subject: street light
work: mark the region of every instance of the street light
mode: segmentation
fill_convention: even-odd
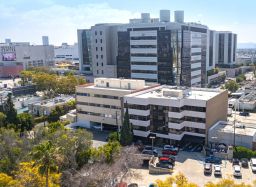
[[[154,134],[150,134],[149,137],[151,139],[152,143],[152,150],[153,152],[154,143],[154,139],[155,141],[156,135]]]

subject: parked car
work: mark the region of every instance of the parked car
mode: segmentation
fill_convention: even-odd
[[[236,165],[240,165],[239,159],[235,158],[234,157],[232,162],[233,166]]]
[[[162,158],[166,158],[170,159],[174,161],[176,161],[176,157],[173,155],[159,155],[159,159]]]
[[[212,164],[210,163],[205,163],[204,166],[204,174],[207,175],[209,174],[210,176],[212,172]]]
[[[155,150],[155,148],[151,146],[144,146],[144,149],[142,150]]]
[[[162,150],[162,154],[165,155],[177,155],[177,151],[173,150]]]
[[[178,148],[172,145],[164,145],[163,149],[166,150],[170,150],[177,151],[178,153]]]
[[[210,156],[205,159],[206,164],[207,163],[218,164],[221,164],[221,159],[213,156],[213,155]]]
[[[250,160],[250,164],[252,171],[252,172],[256,173],[256,158],[251,158]]]
[[[175,160],[171,159],[173,158],[165,157],[159,157],[159,162],[168,162],[173,165],[175,164]]]
[[[144,150],[143,149],[142,154],[150,155],[154,156],[152,155],[157,156],[158,156],[158,152],[155,150]]]
[[[233,173],[234,177],[242,177],[241,171],[241,167],[238,165],[234,165],[233,169],[234,167],[234,172]]]
[[[157,165],[155,166],[163,168],[172,169],[173,167],[173,165],[169,162],[159,162],[155,164]]]
[[[249,116],[251,114],[248,112],[240,112],[239,115],[242,116]]]
[[[221,170],[221,166],[219,165],[215,165],[214,168],[214,175],[217,176],[221,176],[222,175]]]
[[[247,158],[242,158],[241,161],[241,166],[245,168],[248,168],[249,167],[248,160]]]

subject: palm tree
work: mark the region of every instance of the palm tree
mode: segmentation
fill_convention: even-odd
[[[57,156],[56,152],[57,150],[53,145],[51,141],[45,141],[36,146],[35,146],[30,154],[35,161],[35,165],[38,165],[39,167],[39,172],[46,177],[46,187],[50,186],[49,185],[49,172],[57,169],[56,156]]]

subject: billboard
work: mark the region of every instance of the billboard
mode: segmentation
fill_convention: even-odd
[[[16,55],[15,46],[2,46],[1,49],[1,60],[4,61],[16,61]]]

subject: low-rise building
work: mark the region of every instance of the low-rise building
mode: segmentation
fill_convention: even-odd
[[[150,88],[146,85],[144,80],[121,79],[109,78],[95,78],[93,83],[80,86],[76,86],[77,116],[77,121],[84,126],[89,128],[93,125],[101,125],[101,128],[107,127],[116,128],[120,127],[122,125],[123,113],[123,97],[128,94],[130,94],[141,89]]]
[[[52,99],[44,100],[33,103],[28,104],[29,112],[34,115],[38,116],[49,115],[53,109],[55,109],[56,106],[62,106],[66,104],[68,102],[74,99],[74,97],[70,96],[63,96],[61,97],[57,97]]]
[[[213,89],[191,88],[175,87],[163,85],[129,94],[124,97],[124,103],[127,103],[130,121],[133,126],[133,131],[135,136],[141,139],[147,139],[151,134],[155,134],[157,140],[167,143],[179,143],[186,140],[192,141],[193,140],[203,143],[207,143],[207,133],[209,128],[217,122],[227,120],[228,95],[228,91]]]
[[[233,122],[219,121],[209,129],[208,141],[213,144],[222,144],[231,145],[242,146],[246,147],[250,149],[256,150],[256,129],[255,125],[251,124],[240,123],[236,123],[235,127],[234,129],[234,124]]]

